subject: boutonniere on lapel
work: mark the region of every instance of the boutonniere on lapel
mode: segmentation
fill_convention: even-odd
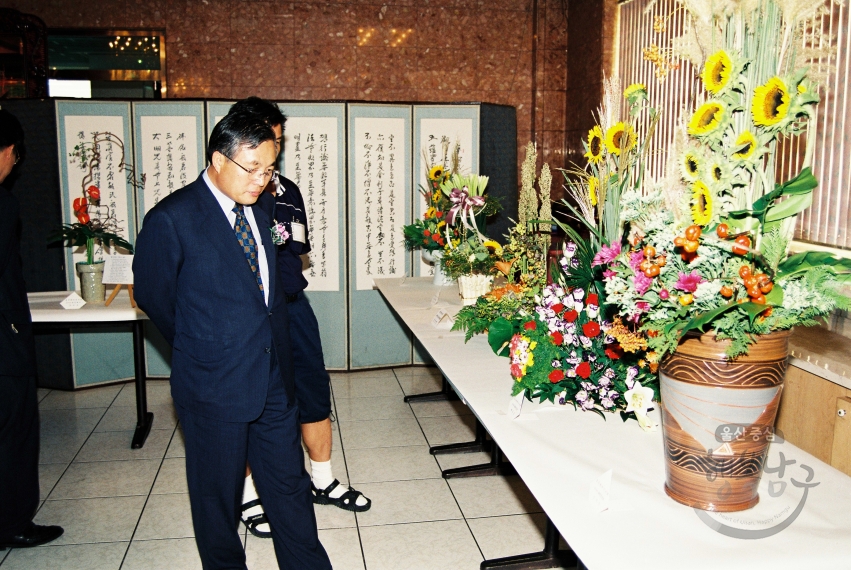
[[[272,239],[274,245],[282,245],[290,238],[290,234],[287,230],[284,224],[276,221],[278,220],[273,220],[274,226],[270,228]]]

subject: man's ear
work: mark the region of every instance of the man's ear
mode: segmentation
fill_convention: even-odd
[[[224,163],[227,159],[223,154],[218,151],[214,151],[212,158],[211,163],[217,174],[222,172],[221,171]]]

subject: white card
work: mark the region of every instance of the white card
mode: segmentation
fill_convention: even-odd
[[[432,307],[438,303],[439,302],[440,294],[440,290],[438,290],[432,298],[430,304]]]
[[[132,266],[134,255],[113,254],[104,256],[105,267],[104,265],[103,283],[108,284],[134,284]]]
[[[306,228],[304,224],[297,222],[291,222],[292,238],[295,241],[302,243],[306,243]]]
[[[61,302],[60,301],[60,305],[65,309],[72,310],[79,309],[87,303],[75,292],[73,292]]]
[[[447,313],[446,309],[440,309],[435,315],[431,321],[431,325],[436,328],[440,328],[449,329],[454,323],[454,318]]]
[[[612,476],[613,471],[610,469],[602,475],[592,482],[589,492],[589,501],[596,512],[601,512],[609,509],[610,499],[610,492]]]
[[[523,403],[525,396],[525,391],[521,391],[520,393],[513,397],[511,399],[508,407],[507,414],[511,419],[516,419],[520,416]]]

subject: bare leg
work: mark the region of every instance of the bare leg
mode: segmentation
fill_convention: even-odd
[[[303,441],[308,450],[308,454],[311,460],[319,462],[329,461],[331,459],[332,437],[331,423],[330,418],[325,418],[327,419],[317,422],[301,424],[301,429]]]

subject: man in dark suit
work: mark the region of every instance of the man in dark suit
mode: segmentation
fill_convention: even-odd
[[[38,546],[54,540],[63,534],[63,529],[57,526],[40,526],[32,523],[39,501],[38,461],[39,453],[39,426],[37,397],[35,348],[30,314],[20,257],[20,223],[18,202],[6,188],[0,186],[0,549]],[[2,184],[23,156],[23,131],[17,119],[8,111],[0,110],[0,184]]]
[[[137,302],[173,347],[171,389],[185,438],[187,477],[197,546],[205,569],[245,568],[245,556],[237,528],[246,459],[252,465],[258,490],[262,493],[280,568],[323,569],[332,567],[318,538],[308,476],[305,471],[299,436],[285,294],[280,284],[271,234],[274,200],[262,191],[274,171],[276,154],[273,131],[254,115],[231,114],[217,124],[210,137],[207,154],[210,165],[196,181],[167,197],[148,213],[137,240],[134,267],[135,294]]]

